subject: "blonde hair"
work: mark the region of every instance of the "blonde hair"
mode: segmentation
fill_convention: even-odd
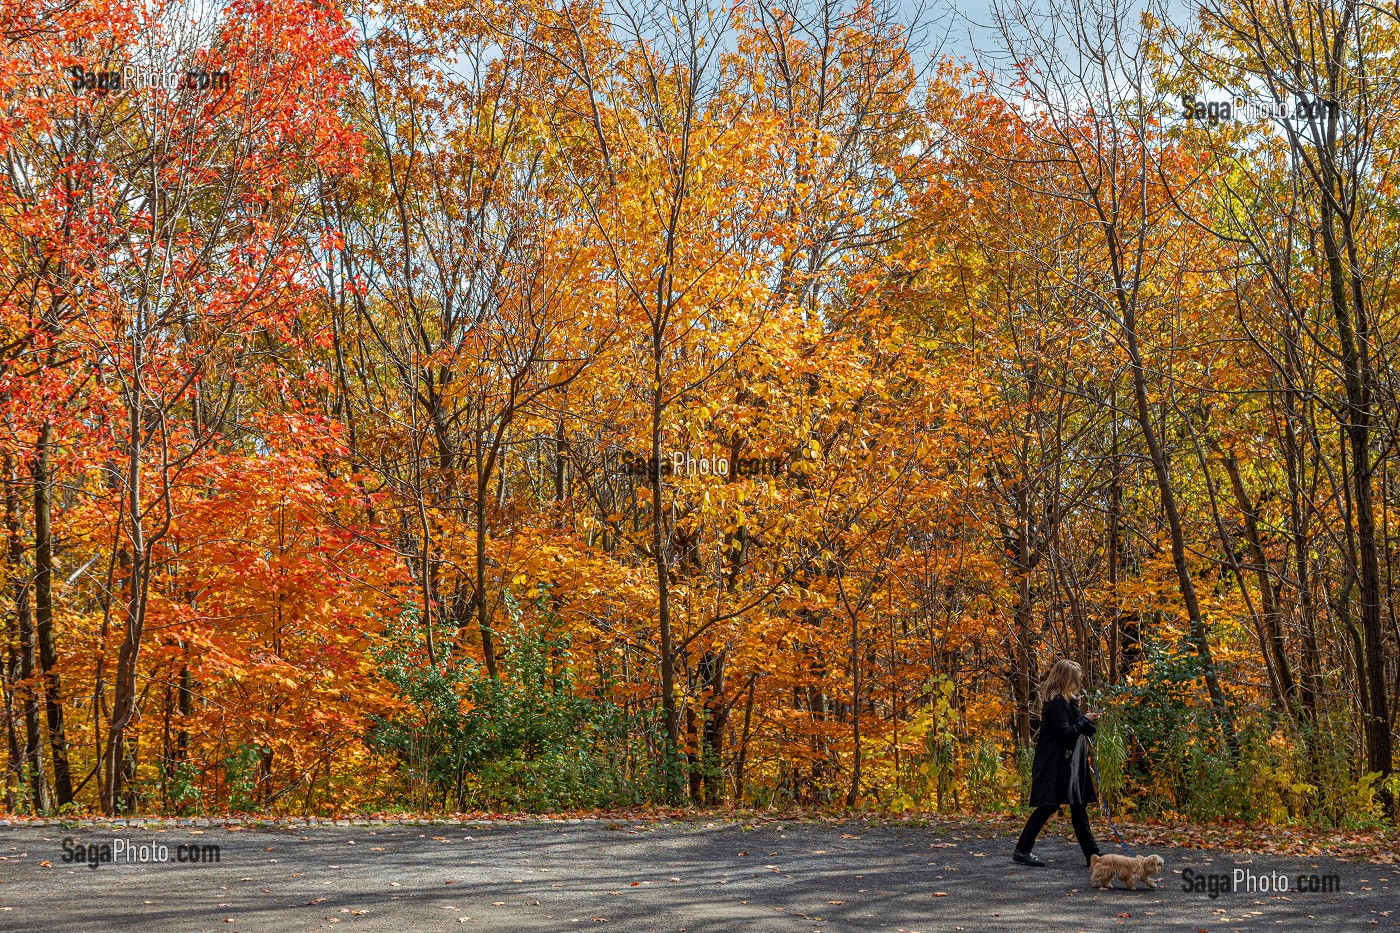
[[[1044,701],[1048,702],[1059,696],[1072,700],[1076,699],[1083,682],[1082,669],[1078,663],[1067,659],[1061,659],[1054,664],[1042,685],[1041,693]]]

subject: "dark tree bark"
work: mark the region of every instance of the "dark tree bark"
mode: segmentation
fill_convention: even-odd
[[[18,674],[25,686],[21,691],[25,727],[22,769],[28,778],[31,805],[35,813],[49,812],[50,806],[45,768],[38,703],[35,693],[35,679],[38,668],[35,631],[31,614],[29,574],[25,573],[24,543],[21,528],[17,470],[11,457],[5,456],[5,504],[8,545],[8,562],[14,577],[14,615],[18,637]]]
[[[1266,556],[1260,532],[1257,511],[1245,487],[1237,459],[1231,452],[1224,457],[1224,463],[1243,522],[1250,553],[1250,565],[1256,576],[1261,596],[1262,616],[1267,643],[1264,647],[1271,655],[1278,678],[1283,701],[1290,707],[1296,696],[1297,686],[1290,662],[1282,626],[1278,595],[1270,565]]]
[[[71,803],[74,798],[65,730],[61,680],[53,621],[52,578],[53,570],[52,499],[52,426],[46,422],[41,429],[37,447],[34,470],[35,576],[35,610],[40,660],[44,681],[45,707],[53,768],[55,800],[59,808]]]

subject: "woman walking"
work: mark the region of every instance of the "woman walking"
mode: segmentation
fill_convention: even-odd
[[[1043,707],[1033,766],[1030,803],[1034,807],[1013,853],[1013,862],[1041,868],[1046,863],[1032,852],[1038,833],[1063,804],[1069,804],[1076,837],[1087,862],[1100,851],[1089,826],[1088,805],[1098,800],[1089,770],[1087,739],[1094,734],[1099,712],[1081,713],[1077,702],[1084,678],[1080,664],[1062,658],[1053,666],[1042,687]]]

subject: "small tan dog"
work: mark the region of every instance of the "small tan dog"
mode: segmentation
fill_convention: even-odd
[[[1091,882],[1101,888],[1111,888],[1115,878],[1122,880],[1128,890],[1135,890],[1135,884],[1140,881],[1149,889],[1156,889],[1152,876],[1161,874],[1164,869],[1164,861],[1159,855],[1153,855],[1138,857],[1114,854],[1092,856],[1090,862]]]

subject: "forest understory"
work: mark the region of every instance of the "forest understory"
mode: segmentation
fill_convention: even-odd
[[[1311,0],[1290,11],[1216,0],[1179,22],[1112,0],[1057,4],[996,0],[986,48],[946,55],[934,26],[891,4],[831,0],[603,2],[236,0],[201,20],[162,2],[0,0],[0,679],[4,810],[15,817],[506,813],[881,814],[888,820],[1024,813],[1044,672],[1061,656],[1083,664],[1086,706],[1103,711],[1093,749],[1099,793],[1137,838],[1376,854],[1395,847],[1400,651],[1400,287],[1393,274],[1400,245],[1400,12],[1351,0]],[[1286,116],[1203,104],[1209,87],[1291,108]]]

